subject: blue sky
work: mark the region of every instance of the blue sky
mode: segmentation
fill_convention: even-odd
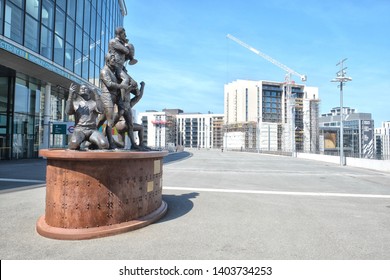
[[[186,112],[223,113],[223,92],[224,84],[239,79],[283,81],[286,72],[234,42],[226,38],[227,33],[232,35],[281,62],[299,73],[307,75],[306,85],[318,87],[321,101],[320,112],[325,113],[334,107],[339,106],[339,90],[336,83],[330,83],[338,70],[336,63],[346,57],[347,75],[354,79],[344,87],[344,106],[355,108],[359,112],[372,113],[377,128],[382,121],[390,120],[390,2],[386,0],[329,0],[325,1],[281,0],[264,1],[260,0],[199,0],[195,1],[175,0],[152,0],[146,1],[126,0],[128,14],[125,18],[124,25],[128,36],[135,47],[138,64],[126,67],[131,75],[137,82],[145,81],[146,85],[144,96],[135,108],[138,113],[149,109],[180,108]],[[300,78],[293,77],[298,82]]]

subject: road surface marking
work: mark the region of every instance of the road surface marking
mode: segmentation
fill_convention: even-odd
[[[390,195],[363,194],[359,194],[337,193],[332,193],[310,192],[299,192],[277,191],[272,191],[250,190],[246,190],[224,189],[200,188],[196,188],[174,187],[169,187],[163,186],[163,190],[183,190],[188,191],[211,192],[230,193],[253,194],[278,195],[301,196],[306,196],[329,197],[339,197],[362,198],[379,198],[390,199]]]

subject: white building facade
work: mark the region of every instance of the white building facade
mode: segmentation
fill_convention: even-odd
[[[378,128],[375,128],[376,150],[376,158],[381,159],[390,160],[390,121],[384,121],[386,122],[382,122],[382,126]]]
[[[176,130],[177,140],[176,144],[180,146],[188,147],[193,148],[220,148],[222,144],[222,134],[223,114],[202,114],[198,113],[194,114],[187,114],[183,113],[183,114],[176,115]]]
[[[168,144],[170,142],[169,135],[170,130],[173,124],[172,123],[171,116],[166,112],[150,111],[146,111],[148,112],[143,112],[138,114],[138,123],[142,124],[143,128],[144,138],[144,144],[150,147],[160,149],[165,148]]]
[[[185,113],[181,110],[175,109],[176,110],[152,111],[144,112],[138,114],[138,123],[142,124],[144,131],[144,143],[148,146],[158,148],[186,147],[191,148],[221,148],[222,144],[222,138],[223,114],[205,114],[197,113],[189,114]]]
[[[279,82],[263,81],[237,80],[224,85],[224,114],[225,118],[224,147],[228,149],[252,149],[272,151],[283,151],[290,152],[294,150],[309,152],[315,152],[318,148],[318,109],[319,99],[318,88],[294,84],[290,87],[294,98],[289,100],[286,95],[286,85]],[[292,114],[296,115],[292,122]],[[293,125],[295,129],[293,134]]]

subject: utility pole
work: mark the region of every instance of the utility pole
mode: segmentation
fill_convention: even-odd
[[[340,92],[340,130],[339,147],[340,161],[340,165],[343,166],[345,165],[344,149],[343,136],[344,138],[343,125],[344,114],[343,111],[343,84],[349,81],[353,81],[351,77],[346,77],[346,71],[347,67],[344,67],[344,63],[347,59],[347,57],[336,64],[336,67],[340,65],[340,69],[336,74],[336,78],[331,80],[331,82],[337,82],[341,84],[339,84]]]

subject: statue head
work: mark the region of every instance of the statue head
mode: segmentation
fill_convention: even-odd
[[[126,32],[124,28],[122,27],[117,27],[115,30],[115,36],[122,40],[124,42],[128,41],[127,40],[126,36]]]
[[[109,66],[115,66],[115,55],[113,53],[107,52],[105,56],[105,63]]]
[[[83,99],[88,100],[91,98],[91,90],[88,85],[84,84],[83,83],[80,87],[79,94]]]

